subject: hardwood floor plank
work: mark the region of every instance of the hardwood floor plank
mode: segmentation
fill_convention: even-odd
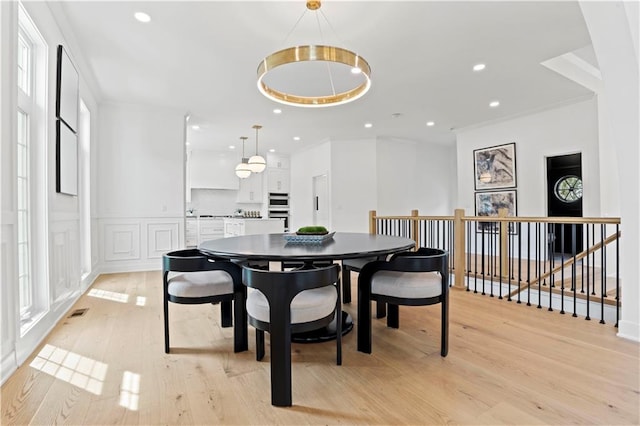
[[[272,407],[270,389],[269,339],[267,333],[265,360],[255,362],[254,331],[249,329],[249,352],[233,353],[233,329],[220,327],[220,305],[170,305],[171,354],[164,354],[161,279],[159,272],[102,275],[92,286],[101,294],[84,295],[73,308],[90,308],[84,316],[62,319],[43,344],[46,353],[56,349],[58,366],[68,365],[61,373],[43,367],[47,360],[36,352],[2,387],[2,424],[145,425],[170,424],[526,424],[636,424],[640,423],[639,344],[616,337],[613,327],[549,312],[463,291],[451,291],[449,356],[440,357],[440,306],[400,308],[400,329],[387,329],[385,320],[373,319],[373,354],[356,352],[356,330],[343,338],[343,366],[335,366],[335,342],[292,345],[293,408]],[[88,365],[97,369],[92,386],[69,379],[71,373],[89,375]],[[357,299],[344,308],[351,313],[357,327]]]

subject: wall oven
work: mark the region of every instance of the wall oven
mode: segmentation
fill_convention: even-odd
[[[269,209],[275,209],[284,210],[289,208],[289,193],[269,193],[269,206],[268,204]]]
[[[285,233],[289,231],[289,193],[269,193],[268,206],[268,218],[280,218],[284,220],[284,225]]]

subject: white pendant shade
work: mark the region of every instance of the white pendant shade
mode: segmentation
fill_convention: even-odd
[[[242,162],[236,166],[235,171],[236,175],[240,178],[243,179],[247,178],[251,175],[252,171],[248,163],[244,162]]]
[[[250,157],[248,162],[248,166],[251,172],[256,173],[260,173],[264,171],[266,167],[266,162],[264,158],[262,156],[258,155],[253,155],[255,156]]]

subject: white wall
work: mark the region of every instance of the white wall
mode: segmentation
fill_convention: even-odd
[[[99,125],[100,131],[98,151],[99,160],[98,171],[98,218],[101,271],[143,270],[160,269],[162,253],[182,247],[184,243],[184,112],[173,109],[125,104],[103,104],[100,110]]]
[[[328,174],[329,188],[332,184],[331,167],[331,146],[329,142],[325,142],[320,144],[295,153],[291,157],[290,221],[289,226],[290,230],[295,230],[303,226],[307,226],[313,223],[313,177],[324,174]]]
[[[386,138],[373,139],[345,141],[328,141],[318,146],[294,154],[291,158],[291,171],[292,189],[291,193],[292,229],[312,223],[312,177],[324,173],[329,175],[331,205],[330,226],[332,230],[350,232],[368,232],[368,212],[375,209],[379,215],[409,215],[414,208],[424,215],[453,215],[456,174],[455,147]]]
[[[377,180],[376,176],[377,164],[376,140],[371,139],[367,140],[341,141],[331,141],[331,175],[329,196],[331,200],[331,229],[335,231],[348,232],[368,232],[368,212],[377,208]]]
[[[73,43],[63,35],[46,2],[25,2],[24,7],[47,44],[46,99],[45,159],[46,185],[42,194],[37,194],[40,205],[46,206],[45,217],[45,252],[35,260],[49,273],[38,278],[39,294],[44,300],[46,311],[34,326],[21,336],[18,307],[17,276],[17,260],[15,250],[15,150],[13,145],[15,141],[16,97],[15,50],[18,2],[0,2],[0,43],[2,47],[0,75],[2,97],[0,112],[2,154],[1,158],[2,180],[2,247],[0,253],[2,327],[1,331],[2,363],[2,382],[18,366],[23,362],[77,299],[95,277],[95,272],[83,278],[80,260],[80,208],[81,198],[55,193],[56,153],[55,111],[56,93],[57,45],[63,44],[80,73],[80,95],[93,114],[97,111],[97,102],[92,85],[87,81],[82,59],[72,47]],[[96,137],[92,136],[90,144],[95,147]]]
[[[595,98],[577,103],[480,127],[458,130],[457,135],[457,208],[464,208],[467,214],[475,215],[474,196],[474,175],[473,150],[512,142],[516,142],[517,204],[518,216],[547,216],[546,185],[546,157],[581,152],[584,190],[583,206],[584,216],[600,216],[600,174],[598,136],[598,120]],[[609,173],[618,173],[615,169]]]

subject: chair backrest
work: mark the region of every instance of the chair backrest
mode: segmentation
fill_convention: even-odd
[[[336,263],[332,265],[320,268],[285,271],[268,271],[256,269],[244,266],[242,272],[242,281],[248,287],[258,289],[270,300],[279,300],[289,304],[294,297],[302,291],[326,286],[335,284],[339,280],[340,267]]]
[[[202,271],[221,270],[227,272],[232,278],[234,283],[234,287],[241,287],[242,272],[240,266],[230,261],[222,259],[217,259],[209,258],[197,249],[187,249],[170,252],[163,255],[163,271],[165,275],[171,272],[195,272]]]
[[[417,251],[411,252],[403,252],[394,254],[388,262],[389,270],[393,270],[407,272],[431,272],[433,271],[448,275],[448,252],[440,249],[421,247]]]

